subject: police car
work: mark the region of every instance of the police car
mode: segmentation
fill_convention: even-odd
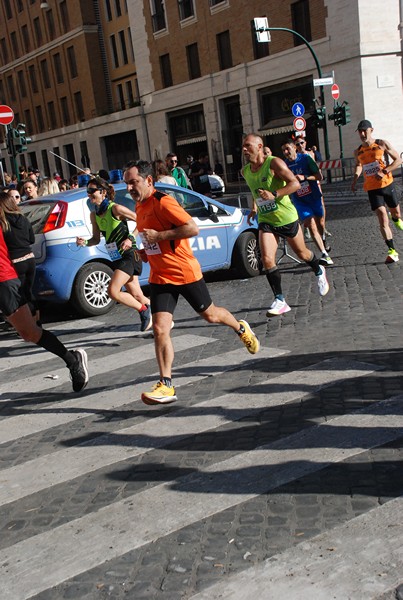
[[[112,272],[111,262],[102,237],[99,246],[77,247],[76,236],[90,238],[92,234],[90,219],[91,208],[85,187],[40,198],[20,204],[22,211],[31,221],[35,235],[35,243],[33,247],[37,265],[34,292],[37,298],[54,302],[71,302],[80,314],[88,316],[100,315],[109,311],[115,302],[108,296],[107,291]],[[260,270],[256,223],[249,227],[247,221],[248,209],[228,206],[190,190],[166,184],[156,184],[157,189],[176,198],[198,225],[200,234],[190,240],[192,250],[199,261],[203,272],[232,268],[241,276],[254,276],[259,274]],[[134,210],[134,203],[123,182],[114,185],[116,193],[115,202],[123,204]],[[148,284],[149,264],[144,262],[140,285]]]

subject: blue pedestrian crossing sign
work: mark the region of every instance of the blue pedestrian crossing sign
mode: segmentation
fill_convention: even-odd
[[[294,117],[299,117],[303,116],[305,112],[305,108],[303,104],[299,102],[296,102],[292,107],[292,113]]]

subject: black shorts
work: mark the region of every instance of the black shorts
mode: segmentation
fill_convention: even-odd
[[[113,262],[112,265],[113,270],[120,270],[124,272],[130,276],[137,276],[141,275],[142,269],[142,261],[137,251],[129,251],[123,255],[121,259]]]
[[[13,279],[4,282],[0,282],[0,310],[6,318],[12,314],[21,307],[28,303],[24,295],[21,287],[21,283],[19,279]]]
[[[152,314],[159,312],[167,312],[173,314],[178,301],[179,295],[183,296],[193,309],[198,313],[204,312],[212,303],[212,301],[207,286],[203,278],[198,281],[184,285],[162,284],[156,284],[150,283],[150,292],[151,308]]]
[[[262,222],[259,223],[258,228],[261,232],[273,233],[273,234],[283,238],[294,238],[298,234],[299,226],[299,220],[283,226],[273,226],[268,223]]]
[[[372,211],[374,211],[380,207],[384,206],[385,204],[390,208],[396,208],[398,205],[398,200],[394,183],[391,184],[383,188],[368,191],[368,195]]]

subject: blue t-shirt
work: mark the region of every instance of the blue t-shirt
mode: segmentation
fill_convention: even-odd
[[[297,153],[295,160],[286,159],[285,161],[290,170],[296,175],[300,175],[309,176],[318,172],[319,169],[316,163],[309,154]],[[308,202],[321,200],[322,195],[317,181],[310,180],[300,182],[302,187],[292,194],[293,201]]]

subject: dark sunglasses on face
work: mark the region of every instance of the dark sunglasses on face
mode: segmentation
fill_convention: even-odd
[[[97,192],[97,191],[101,191],[101,188],[98,188],[95,187],[91,188],[87,188],[87,194],[90,195],[91,195]]]

